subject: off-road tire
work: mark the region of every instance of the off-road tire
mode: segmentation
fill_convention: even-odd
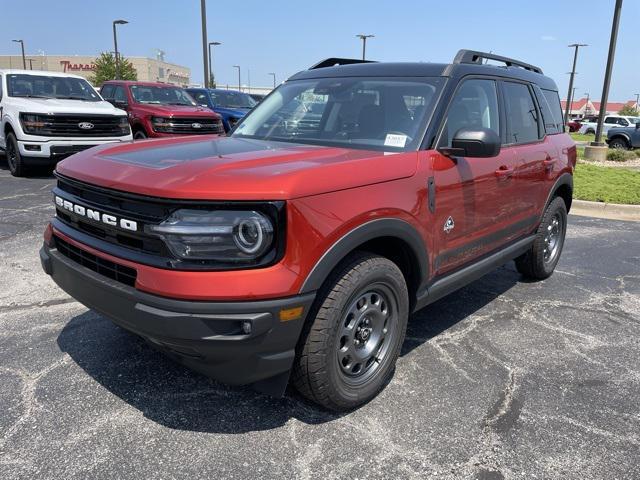
[[[28,174],[28,169],[25,163],[24,159],[20,153],[18,143],[14,133],[11,132],[6,135],[6,146],[5,151],[6,159],[10,173],[16,177],[22,177]]]
[[[628,150],[630,147],[629,143],[623,138],[619,137],[618,137],[609,141],[609,148],[613,149]]]
[[[135,140],[143,140],[148,138],[146,132],[142,129],[141,128],[134,131],[133,138]]]
[[[397,265],[388,259],[365,252],[356,252],[345,259],[329,277],[319,292],[298,344],[291,382],[302,395],[328,409],[336,411],[350,410],[365,403],[377,395],[387,384],[393,376],[395,365],[405,336],[409,310],[408,291],[404,277]],[[375,305],[375,290],[384,288],[384,295],[389,295],[387,308],[389,317],[395,315],[394,320],[384,320],[386,338],[381,340],[377,352],[386,349],[384,355],[374,354],[375,358],[363,372],[361,384],[344,372],[345,367],[338,358],[344,338],[345,319],[349,318],[354,307],[354,302],[369,295],[371,306]],[[366,339],[362,348],[368,347]],[[375,340],[373,335],[368,340]],[[353,324],[360,320],[354,319]]]
[[[567,224],[567,210],[564,200],[560,197],[555,197],[546,208],[543,218],[536,232],[534,242],[528,251],[515,259],[516,269],[525,277],[536,280],[542,280],[548,278],[553,272],[559,260],[565,240]],[[549,258],[545,258],[545,250],[550,249],[545,239],[550,237],[546,236],[553,230],[554,219],[560,223],[558,230],[557,247],[552,253]]]

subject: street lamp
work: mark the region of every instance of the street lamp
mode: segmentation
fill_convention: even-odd
[[[202,44],[203,64],[204,70],[203,68],[204,87],[209,89],[210,71],[208,63],[207,46],[207,39],[206,10],[206,0],[201,0],[201,22]]]
[[[376,36],[371,34],[367,35],[363,34],[359,34],[355,36],[363,41],[362,42],[362,59],[364,62],[365,58],[366,48],[366,44],[367,38],[372,38]]]
[[[269,76],[270,74],[273,78],[273,87],[275,90],[276,86],[276,74],[274,73],[268,73]]]
[[[570,97],[572,93],[573,85],[578,54],[578,50],[580,47],[587,46],[587,44],[576,44],[578,43],[569,45],[570,48],[574,48],[574,54],[573,65],[572,70],[570,74],[570,78],[568,92],[567,96]],[[568,113],[570,108],[570,104],[571,98],[567,98],[568,105],[565,111],[564,122],[565,128],[568,121]]]
[[[23,69],[26,70],[26,63],[24,45],[24,41],[20,39],[18,40],[12,40],[12,42],[20,43],[21,45],[22,60],[23,64]]]
[[[238,72],[238,91],[241,91],[241,72],[240,67],[239,65],[235,65],[232,67],[237,68]]]
[[[115,56],[115,79],[118,80],[119,78],[119,56],[118,51],[117,40],[116,25],[122,25],[130,23],[125,20],[120,19],[112,21],[113,27],[114,48]]]
[[[214,41],[208,43],[208,50],[209,58],[208,56],[209,64],[209,70],[210,84],[211,88],[215,88],[216,87],[214,74],[213,72],[212,57],[211,47],[213,46],[217,46],[221,45],[221,42]]]

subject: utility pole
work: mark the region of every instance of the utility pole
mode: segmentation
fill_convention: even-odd
[[[119,78],[119,56],[118,51],[117,40],[116,25],[123,25],[129,22],[125,20],[120,19],[112,22],[113,30],[114,47],[115,57],[115,79],[118,80]]]
[[[211,88],[215,88],[216,86],[214,74],[213,69],[212,58],[212,54],[211,47],[213,46],[217,46],[221,45],[221,42],[214,41],[208,43],[208,50],[209,58],[208,56],[209,66],[210,86]]]
[[[20,43],[21,45],[22,61],[23,65],[23,69],[26,70],[26,63],[24,45],[24,41],[21,39],[17,40],[12,40],[13,42]]]
[[[362,42],[362,58],[363,62],[365,60],[366,52],[366,42],[368,38],[372,38],[376,36],[371,34],[367,35],[363,34],[359,34],[355,36],[363,41]]]
[[[204,87],[209,89],[209,78],[210,72],[208,62],[208,56],[207,52],[208,48],[207,41],[206,13],[206,0],[201,0],[201,19],[202,41],[203,64],[204,70]]]
[[[271,75],[273,78],[273,87],[275,90],[276,86],[276,74],[274,73],[270,73],[267,75]]]
[[[30,66],[30,70],[33,70],[33,59],[30,58],[26,60],[28,61]]]
[[[570,76],[569,86],[568,91],[568,97],[570,97],[572,93],[574,79],[578,53],[578,50],[580,47],[587,46],[587,44],[576,44],[578,43],[569,45],[570,48],[574,48],[574,54],[572,70]],[[565,109],[564,124],[565,128],[568,121],[568,114],[571,106],[570,102],[571,98],[567,98],[567,108]]]
[[[238,91],[242,91],[241,88],[241,72],[240,67],[239,65],[235,65],[232,67],[237,68],[238,72]]]

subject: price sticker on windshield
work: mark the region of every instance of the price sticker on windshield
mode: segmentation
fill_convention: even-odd
[[[385,140],[384,145],[387,146],[403,148],[406,144],[407,136],[400,134],[387,134]]]

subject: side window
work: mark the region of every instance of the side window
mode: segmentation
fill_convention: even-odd
[[[618,120],[618,124],[625,127],[629,126],[629,124],[627,120],[623,118],[619,118]]]
[[[504,89],[505,105],[507,124],[507,144],[512,144],[527,143],[537,141],[539,138],[537,111],[528,86],[524,84],[511,82],[504,82]]]
[[[116,102],[126,104],[128,103],[127,99],[126,94],[123,87],[117,85],[114,89],[114,95],[113,100]]]
[[[113,92],[114,88],[113,85],[104,85],[101,90],[101,93],[104,99],[108,100],[112,100],[113,98]]]
[[[542,113],[546,131],[548,134],[564,132],[563,123],[563,116],[558,93],[555,91],[536,88],[536,94],[542,93],[542,97],[538,99],[542,109]],[[551,118],[547,118],[548,114],[545,110],[545,103],[548,108]],[[553,122],[553,127],[549,124]]]
[[[449,108],[439,146],[451,146],[451,142],[456,132],[462,128],[488,128],[493,130],[500,136],[499,117],[496,82],[488,79],[471,79],[463,82],[456,92]]]
[[[201,92],[195,92],[190,94],[192,95],[192,96],[198,105],[208,106],[209,103],[206,94]]]
[[[613,117],[607,117],[604,119],[604,123],[609,124],[615,124],[617,123],[615,118]]]

